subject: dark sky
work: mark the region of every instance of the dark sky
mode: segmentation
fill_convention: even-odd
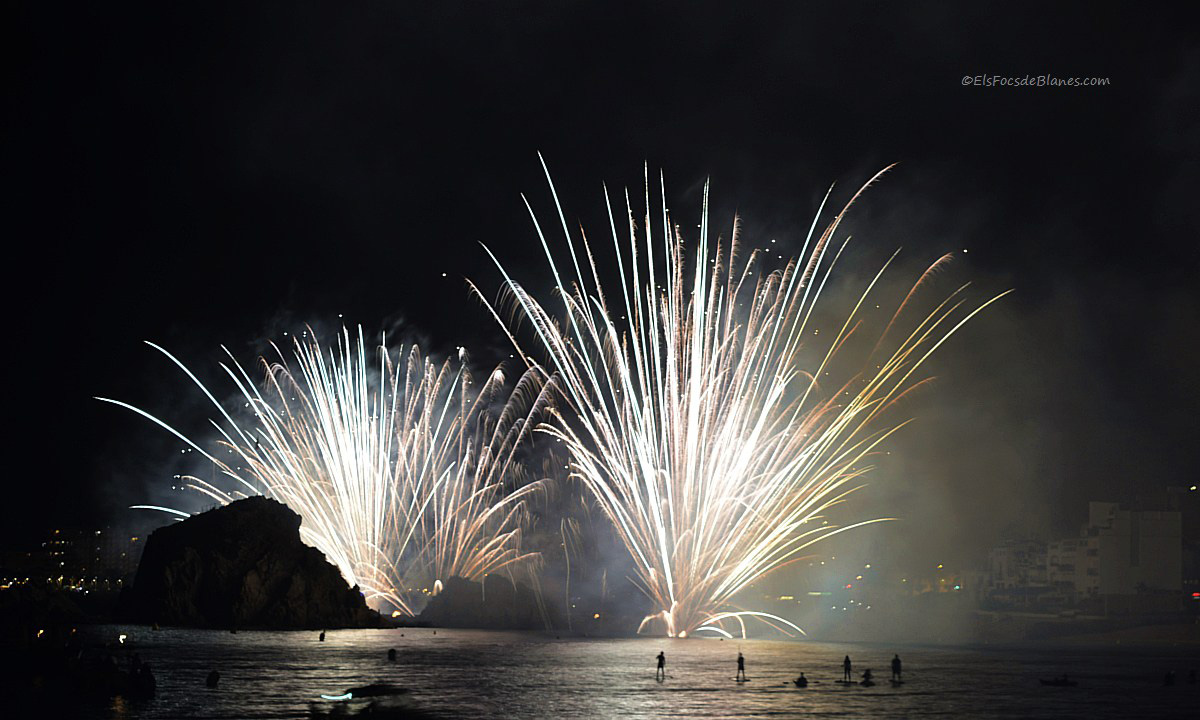
[[[849,224],[856,237],[849,276],[865,275],[903,245],[902,276],[950,250],[969,249],[952,271],[986,296],[1012,287],[1017,292],[965,331],[930,368],[940,379],[907,447],[881,475],[879,501],[917,523],[932,544],[986,546],[1009,524],[1069,529],[1089,499],[1129,499],[1141,489],[1196,481],[1198,152],[1200,45],[1173,5],[1040,3],[725,3],[713,4],[534,2],[326,3],[37,6],[12,17],[3,135],[9,314],[7,416],[19,433],[8,445],[4,539],[19,542],[58,524],[109,522],[168,480],[177,444],[127,412],[91,400],[99,394],[142,405],[190,429],[205,421],[193,387],[141,340],[159,341],[203,373],[212,372],[222,342],[249,363],[263,338],[304,324],[362,323],[371,333],[394,325],[439,353],[466,344],[482,365],[500,360],[500,334],[466,289],[467,277],[494,291],[500,282],[479,244],[484,241],[535,287],[546,278],[521,192],[544,214],[553,210],[536,154],[545,153],[570,219],[604,232],[601,186],[638,186],[644,163],[665,173],[672,209],[695,214],[702,181],[712,177],[713,223],[727,227],[738,211],[751,245],[773,237],[794,253],[825,189],[836,181],[835,203],[888,163],[900,166],[865,197]],[[962,78],[981,74],[1111,78],[1108,87],[963,87]],[[953,517],[939,532],[923,520]]]

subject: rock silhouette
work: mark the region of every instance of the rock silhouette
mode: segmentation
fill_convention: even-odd
[[[382,624],[379,615],[368,608],[358,587],[349,588],[336,567],[327,561],[320,551],[301,542],[299,531],[301,517],[281,503],[264,497],[252,497],[209,511],[154,531],[148,539],[134,582],[122,599],[123,615],[132,622],[211,628],[312,629],[330,627],[373,627]]]

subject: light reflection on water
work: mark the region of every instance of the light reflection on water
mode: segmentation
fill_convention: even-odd
[[[134,703],[119,701],[95,712],[99,718],[304,718],[320,694],[340,694],[350,687],[386,681],[411,689],[410,704],[440,717],[619,718],[658,717],[833,717],[1112,718],[1189,716],[1200,703],[1200,686],[1186,685],[1187,669],[1200,666],[1197,649],[1029,651],[883,647],[806,642],[637,639],[563,639],[527,633],[417,629],[328,631],[326,642],[318,642],[317,632],[227,632],[108,626],[91,630],[97,640],[130,634],[129,652],[135,651],[154,668],[159,690],[152,701]],[[855,663],[855,675],[870,667],[880,684],[872,688],[838,686],[842,657],[848,653]],[[906,685],[895,689],[887,682],[891,653],[898,651],[904,662]],[[1041,687],[1037,679],[1067,672],[1080,683],[1076,688]],[[666,653],[669,678],[661,684],[654,681],[655,656],[661,649]],[[749,684],[733,683],[738,649],[745,654]],[[204,678],[213,667],[222,674],[218,690],[205,688]],[[789,682],[802,670],[814,684],[800,691]],[[1180,685],[1161,687],[1167,669],[1175,669]],[[387,649],[397,648],[397,662],[387,662]]]

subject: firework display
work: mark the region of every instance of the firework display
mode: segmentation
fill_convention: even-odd
[[[206,448],[155,416],[123,402],[99,397],[150,419],[206,458],[216,470],[213,481],[190,475],[179,477],[184,487],[222,505],[256,493],[279,500],[302,516],[301,537],[324,553],[350,584],[358,585],[372,606],[410,616],[420,609],[421,597],[438,593],[444,579],[455,576],[472,580],[532,558],[521,546],[528,499],[540,489],[540,482],[525,482],[516,454],[545,404],[547,391],[539,370],[525,371],[509,393],[500,367],[476,387],[462,349],[457,362],[434,363],[413,346],[391,353],[383,342],[371,357],[360,327],[356,336],[344,329],[334,347],[324,348],[310,331],[295,339],[290,359],[275,343],[276,362],[262,360],[264,379],[258,384],[226,348],[229,362],[220,365],[237,390],[240,407],[224,405],[183,363],[163,348],[151,344],[184,371],[216,409],[221,419],[212,423],[221,440]],[[189,516],[179,508],[139,506]]]
[[[846,242],[834,240],[842,219],[858,193],[820,234],[815,219],[799,256],[773,272],[762,268],[765,257],[756,249],[741,263],[736,223],[728,245],[710,241],[707,185],[695,249],[689,253],[664,204],[652,215],[648,177],[640,229],[626,193],[627,216],[618,220],[605,190],[618,284],[605,283],[588,239],[573,239],[550,180],[570,265],[565,272],[532,208],[526,202],[554,278],[561,311],[548,309],[516,280],[489,249],[519,316],[529,321],[537,348],[524,349],[523,335],[491,302],[486,304],[532,370],[539,367],[534,357],[546,357],[563,399],[542,428],[570,450],[570,468],[609,519],[634,562],[633,579],[656,607],[641,626],[681,638],[702,629],[729,636],[728,624],[745,634],[745,618],[756,617],[788,632],[801,630],[783,618],[734,606],[735,596],[757,580],[799,558],[815,543],[876,519],[830,523],[830,511],[858,487],[873,454],[903,423],[887,413],[919,381],[914,375],[930,355],[971,317],[1000,297],[966,308],[962,286],[925,314],[905,312],[918,289],[946,256],[922,275],[876,339],[874,350],[849,361],[843,355],[890,260],[875,274],[830,332],[816,326],[819,301]],[[827,388],[831,370],[844,379]]]
[[[907,422],[894,413],[898,401],[923,382],[916,373],[935,350],[970,319],[1001,296],[967,307],[964,285],[922,311],[917,292],[951,256],[943,256],[923,273],[884,323],[867,321],[894,255],[839,310],[821,299],[849,240],[836,238],[845,214],[869,183],[818,233],[827,193],[796,257],[770,269],[771,253],[754,248],[742,259],[736,220],[728,242],[710,240],[706,184],[695,246],[690,250],[664,204],[653,212],[648,175],[640,228],[627,193],[620,222],[605,190],[616,279],[608,283],[589,241],[572,237],[547,170],[570,262],[567,270],[527,201],[562,307],[550,310],[524,288],[489,249],[517,315],[508,319],[471,284],[527,366],[510,390],[499,367],[477,386],[461,347],[457,361],[433,362],[415,346],[369,349],[362,332],[343,329],[332,346],[323,346],[311,331],[294,338],[289,353],[272,343],[275,360],[262,359],[258,382],[226,348],[222,369],[236,390],[236,401],[223,403],[182,361],[150,342],[186,374],[218,412],[215,444],[200,444],[157,417],[122,401],[98,398],[136,412],[170,432],[211,463],[212,478],[178,475],[181,486],[218,505],[256,494],[278,499],[302,516],[301,538],[321,550],[376,608],[411,616],[453,576],[479,582],[488,573],[530,564],[537,554],[521,546],[532,499],[548,481],[529,482],[518,460],[535,427],[566,447],[570,459],[565,469],[610,523],[632,561],[632,580],[655,607],[638,628],[681,638],[700,631],[746,634],[746,618],[756,618],[786,633],[804,631],[785,618],[739,606],[737,596],[757,580],[805,556],[811,546],[838,533],[889,518],[861,518],[833,510],[859,487],[882,443]],[[566,570],[565,601],[571,607],[569,535],[579,534],[565,519],[558,524]],[[186,518],[190,513],[170,506],[138,505]]]

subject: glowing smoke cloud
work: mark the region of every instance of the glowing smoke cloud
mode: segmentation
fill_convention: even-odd
[[[903,423],[880,423],[880,416],[914,385],[913,372],[964,322],[996,298],[969,312],[961,311],[963,286],[902,334],[895,328],[909,299],[902,303],[878,341],[897,338],[890,353],[839,387],[824,388],[817,382],[842,365],[837,353],[855,330],[867,298],[888,266],[880,270],[834,332],[818,332],[812,314],[845,242],[835,248],[833,239],[845,210],[817,237],[811,228],[800,258],[773,272],[760,271],[758,250],[740,266],[736,225],[728,249],[710,246],[706,187],[698,241],[689,271],[683,240],[663,203],[660,230],[653,231],[648,180],[641,237],[626,194],[627,217],[618,222],[608,201],[610,225],[620,284],[602,284],[589,241],[572,239],[551,181],[573,274],[565,278],[532,208],[528,208],[554,276],[565,319],[558,319],[519,285],[492,254],[522,315],[528,318],[554,372],[566,407],[542,428],[568,445],[572,472],[593,494],[636,563],[634,580],[658,608],[639,630],[657,625],[674,637],[706,629],[726,635],[725,623],[735,623],[745,635],[744,617],[757,617],[785,631],[798,628],[779,617],[732,607],[732,598],[754,581],[796,559],[813,544],[864,522],[835,526],[822,518],[858,486],[853,482],[870,469],[862,461]],[[516,332],[488,305],[519,351]],[[814,360],[802,368],[801,350]],[[942,258],[913,286],[917,289]],[[627,228],[627,242],[617,227]]]
[[[301,537],[324,553],[350,583],[359,586],[374,607],[386,603],[402,614],[413,614],[420,595],[437,593],[445,579],[456,575],[470,580],[532,558],[520,549],[527,499],[539,489],[539,483],[522,483],[515,452],[544,406],[546,393],[537,370],[524,373],[507,399],[503,398],[505,380],[499,367],[476,389],[462,351],[457,366],[448,361],[439,366],[422,357],[415,345],[392,356],[383,345],[373,367],[360,329],[355,339],[344,329],[336,348],[326,352],[316,340],[295,338],[292,370],[283,352],[273,344],[280,362],[265,365],[265,380],[257,385],[227,349],[231,363],[220,365],[237,388],[244,409],[229,411],[174,355],[151,343],[185,372],[218,410],[224,422],[212,421],[222,440],[210,452],[145,411],[115,400],[99,399],[130,409],[171,432],[214,464],[225,482],[184,476],[183,485],[222,505],[257,493],[280,500],[302,516]],[[139,505],[187,516],[180,510]]]

